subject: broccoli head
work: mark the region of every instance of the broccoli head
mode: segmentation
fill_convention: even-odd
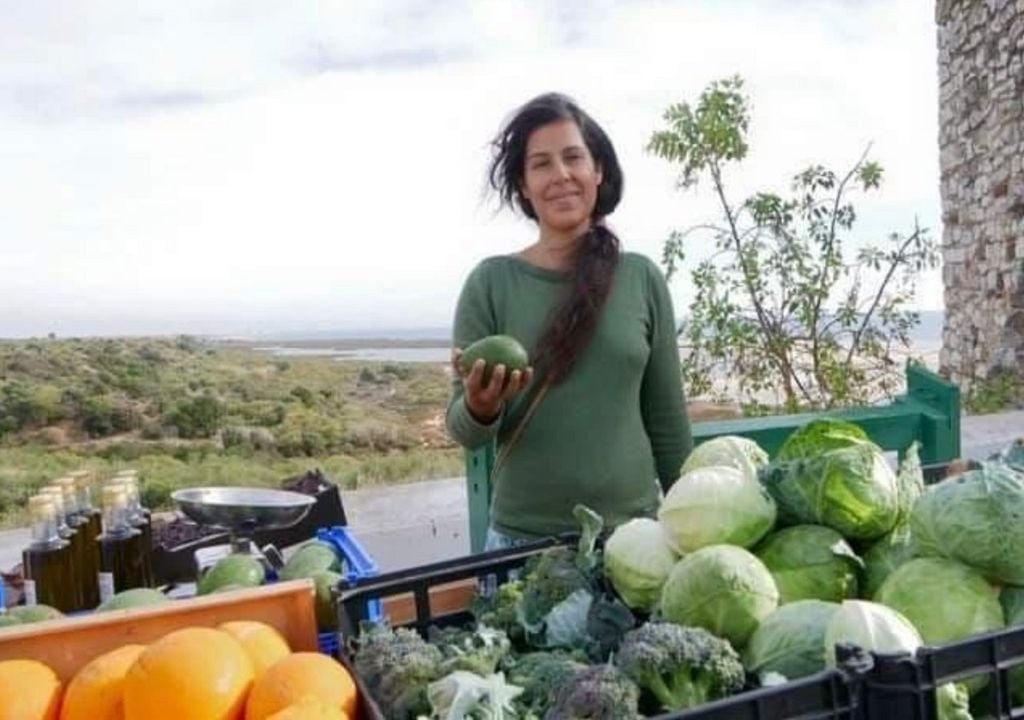
[[[514,647],[519,648],[525,647],[525,634],[523,628],[518,619],[518,609],[523,590],[523,580],[512,580],[501,585],[492,594],[478,594],[473,601],[472,611],[477,624],[500,630],[505,633]]]
[[[355,669],[364,681],[369,692],[388,720],[406,720],[431,711],[426,691],[429,683],[441,677],[443,656],[441,650],[427,643],[416,631],[404,628],[392,629],[386,626],[364,628],[358,639],[354,662]]]
[[[630,720],[638,717],[639,690],[635,683],[612,665],[597,665],[583,668],[575,673],[557,689],[553,702],[544,716],[544,720]]]
[[[526,713],[541,717],[550,704],[557,688],[564,684],[578,671],[586,667],[586,657],[582,653],[572,654],[562,651],[541,652],[527,653],[505,662],[506,676],[510,684],[521,687],[523,692],[516,700],[516,706]]]
[[[701,628],[685,627],[665,622],[650,622],[625,634],[615,659],[616,665],[639,686],[648,700],[653,696],[662,710],[671,711],[689,708],[735,693],[743,688],[745,675],[739,656],[728,642]]]
[[[470,672],[485,677],[494,673],[502,660],[510,651],[510,642],[505,632],[479,624],[475,630],[454,628],[431,628],[428,635],[429,642],[441,650],[443,657],[440,671],[445,675],[458,670]]]

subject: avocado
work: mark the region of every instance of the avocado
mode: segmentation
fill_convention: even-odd
[[[265,578],[264,569],[260,562],[250,555],[235,554],[222,558],[201,577],[197,584],[197,591],[199,595],[209,594],[225,585],[238,585],[244,587],[255,587],[261,585]]]
[[[506,380],[513,370],[525,370],[529,365],[529,357],[527,352],[516,338],[506,335],[491,335],[473,343],[462,352],[460,362],[464,372],[469,372],[476,360],[481,358],[486,361],[483,380],[484,384],[488,384],[494,367],[499,364],[506,365]]]
[[[4,628],[16,626],[23,624],[18,618],[13,616],[9,614],[0,615],[0,630],[3,630]]]
[[[97,607],[98,612],[133,608],[165,604],[172,601],[163,594],[155,589],[145,588],[136,588],[120,592],[111,597]]]
[[[55,619],[64,617],[63,613],[52,607],[41,604],[34,605],[17,606],[10,609],[8,614],[23,623],[31,623]]]
[[[291,580],[311,577],[316,573],[324,571],[336,571],[340,569],[340,561],[332,547],[319,541],[313,541],[299,548],[289,559],[278,573],[281,580]]]
[[[210,594],[219,594],[248,589],[248,586],[241,585],[236,583],[231,583],[215,588],[217,589],[212,590]]]
[[[316,590],[315,603],[318,630],[322,632],[331,631],[337,629],[337,618],[333,590],[338,586],[342,579],[340,574],[330,571],[322,571],[313,574],[312,579],[314,581]]]

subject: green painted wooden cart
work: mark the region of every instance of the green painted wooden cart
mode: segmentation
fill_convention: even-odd
[[[920,456],[923,465],[947,463],[960,457],[960,423],[961,405],[959,388],[917,364],[908,364],[906,369],[907,393],[884,405],[848,409],[831,414],[855,423],[863,429],[875,443],[887,451],[902,452],[915,441],[920,442]],[[756,441],[770,454],[774,454],[791,432],[813,418],[815,414],[788,415],[698,423],[693,426],[694,440],[697,444],[722,435],[739,435]],[[483,550],[488,523],[492,489],[491,474],[495,456],[493,445],[466,452],[466,468],[470,529],[471,549],[475,554]]]

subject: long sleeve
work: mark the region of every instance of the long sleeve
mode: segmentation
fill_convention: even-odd
[[[689,419],[686,413],[674,312],[667,285],[659,269],[652,262],[649,287],[649,302],[651,322],[651,350],[641,387],[641,411],[645,427],[651,443],[659,482],[666,492],[679,476],[682,464],[692,449],[693,443]]]
[[[463,349],[477,340],[497,332],[495,314],[484,279],[481,266],[477,266],[468,277],[463,287],[456,308],[453,333],[453,347]],[[501,422],[501,415],[489,424],[482,424],[473,417],[465,403],[462,378],[454,374],[452,381],[452,392],[446,415],[446,427],[451,437],[462,446],[471,450],[483,446],[495,437]]]

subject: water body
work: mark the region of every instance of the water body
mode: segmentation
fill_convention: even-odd
[[[376,348],[372,347],[351,349],[289,347],[269,346],[256,349],[280,357],[329,357],[339,361],[388,362],[448,364],[450,357],[450,350],[446,348],[420,347],[405,348],[401,347]]]

